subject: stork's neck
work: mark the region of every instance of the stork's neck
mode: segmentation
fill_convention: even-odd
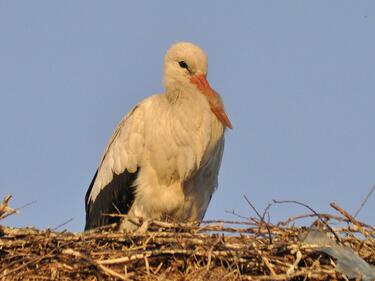
[[[183,87],[177,87],[173,89],[167,89],[170,90],[166,92],[166,96],[168,100],[171,105],[180,106],[182,106],[188,108],[194,106],[205,107],[209,108],[208,102],[207,100],[199,91],[193,84],[191,87],[181,88]]]
[[[180,124],[185,128],[191,131],[202,130],[207,132],[213,130],[218,130],[218,134],[222,133],[224,129],[222,124],[215,115],[212,111],[209,103],[205,95],[204,95],[195,87],[188,88],[183,91],[179,90],[174,91],[170,91],[166,93],[166,97],[170,106],[170,111],[173,117],[171,118]]]
[[[168,101],[171,105],[176,104],[180,98],[180,97],[182,94],[182,92],[178,89],[172,89],[174,90],[170,90],[165,93],[166,97]]]

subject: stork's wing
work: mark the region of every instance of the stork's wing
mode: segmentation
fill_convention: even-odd
[[[86,194],[85,200],[86,214],[86,223],[85,230],[119,221],[120,218],[107,216],[108,214],[119,213],[126,214],[129,210],[134,200],[134,183],[140,168],[140,161],[143,155],[144,141],[144,109],[148,104],[147,100],[137,106],[125,117],[121,121],[115,130],[106,148],[98,169],[94,177]]]
[[[218,176],[222,160],[224,148],[225,141],[224,136],[219,141],[211,157],[206,164],[201,170],[197,176],[201,182],[201,185],[206,187],[207,191],[208,197],[205,198],[203,206],[200,220],[202,220],[207,210],[209,204],[211,200],[213,193],[218,186]]]
[[[207,156],[204,160],[199,168],[184,184],[185,188],[191,192],[190,196],[194,198],[196,210],[197,211],[195,219],[197,221],[202,221],[203,219],[213,194],[215,190],[218,186],[218,175],[222,159],[224,147],[224,136],[222,136],[212,150],[207,152]]]

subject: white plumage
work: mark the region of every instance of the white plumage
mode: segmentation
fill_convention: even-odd
[[[154,95],[141,102],[119,123],[106,148],[97,172],[86,195],[86,230],[116,221],[116,219],[103,215],[120,211],[130,216],[159,219],[171,219],[177,221],[201,221],[207,209],[211,196],[218,184],[217,180],[224,147],[224,127],[232,127],[223,107],[220,97],[209,85],[206,79],[207,71],[207,58],[203,50],[192,43],[183,42],[173,45],[167,52],[164,63],[164,77],[165,93]],[[123,222],[122,228],[128,230],[135,228],[130,222]]]

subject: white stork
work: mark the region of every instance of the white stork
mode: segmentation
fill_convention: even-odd
[[[213,193],[218,184],[218,175],[224,148],[224,135],[225,127],[232,128],[232,124],[226,114],[219,94],[212,89],[206,79],[208,66],[206,54],[200,47],[188,42],[180,42],[171,46],[164,59],[164,79],[165,93],[153,95],[138,104],[121,120],[108,143],[98,169],[85,196],[86,218],[85,230],[120,221],[120,219],[105,215],[120,212],[131,217],[142,217],[148,219],[169,219],[182,222],[200,222],[203,218]],[[136,227],[125,219],[119,228],[130,231]]]

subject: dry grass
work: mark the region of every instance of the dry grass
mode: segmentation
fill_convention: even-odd
[[[262,220],[253,219],[248,222],[212,222],[198,226],[154,221],[150,221],[143,225],[143,231],[132,233],[123,233],[112,231],[113,226],[101,230],[81,233],[58,232],[28,228],[12,228],[0,226],[0,280],[346,280],[346,276],[336,271],[334,259],[323,253],[317,252],[312,245],[305,245],[301,241],[308,228],[289,226],[297,217],[277,225],[267,224]],[[337,209],[343,213],[338,216],[320,214],[319,220],[329,221],[341,245],[346,245],[350,247],[369,264],[375,265],[375,228],[356,220],[336,205]],[[0,219],[5,213],[0,203]],[[327,225],[316,223],[323,229],[327,229]]]

